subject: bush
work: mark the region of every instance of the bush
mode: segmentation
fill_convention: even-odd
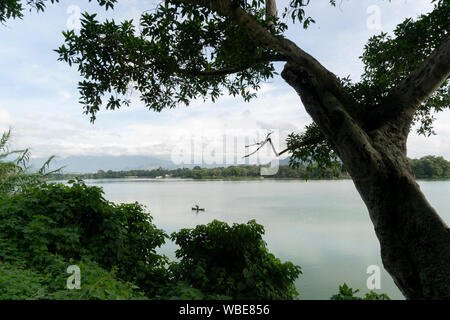
[[[215,221],[206,226],[198,226],[193,230],[185,229],[173,234],[172,239],[182,248],[176,252],[181,261],[167,268],[168,262],[167,258],[156,253],[156,249],[164,243],[167,235],[152,224],[152,218],[139,203],[116,205],[104,199],[102,188],[85,185],[81,180],[69,181],[69,185],[37,183],[27,185],[18,193],[10,195],[0,195],[0,298],[7,299],[140,299],[144,298],[171,299],[293,299],[297,294],[293,283],[300,273],[300,268],[288,262],[284,263],[269,253],[262,238],[265,229],[254,221],[244,224],[235,224],[231,227],[222,222]],[[80,266],[82,273],[82,290],[66,290],[67,267],[74,264]]]
[[[372,291],[371,290],[368,294],[367,292],[364,297],[359,297],[354,295],[359,292],[359,289],[353,290],[355,289],[348,287],[345,283],[341,286],[339,286],[339,293],[332,296],[330,300],[390,300],[389,296],[385,294],[377,294],[376,292]]]
[[[432,156],[426,156],[419,159],[410,159],[409,161],[414,172],[416,177],[419,178],[433,179],[440,178],[450,178],[450,162],[446,160],[442,157]]]
[[[0,262],[0,300],[29,300],[42,299],[51,300],[55,299],[78,300],[97,300],[114,299],[127,300],[146,299],[143,293],[139,291],[139,288],[132,284],[121,280],[117,278],[115,268],[109,272],[99,266],[97,263],[84,259],[81,261],[70,261],[70,264],[74,264],[80,267],[82,276],[82,285],[80,290],[68,290],[66,287],[66,282],[68,275],[65,271],[67,264],[62,260],[52,265],[48,265],[44,271],[39,271],[33,268],[24,268],[19,265],[10,263]]]
[[[181,263],[173,263],[167,269],[168,259],[156,253],[156,248],[164,244],[167,234],[152,224],[152,219],[143,206],[137,203],[116,205],[104,199],[102,188],[88,187],[80,180],[68,181],[69,185],[44,183],[45,171],[52,158],[35,174],[29,173],[27,165],[29,154],[28,150],[9,151],[7,144],[10,137],[9,130],[0,137],[0,299],[141,299],[145,297],[163,299],[291,299],[298,295],[293,283],[301,272],[299,267],[289,262],[283,263],[268,252],[262,237],[264,229],[254,221],[244,224],[235,224],[231,227],[222,222],[215,221],[205,226],[199,226],[192,230],[185,229],[172,235],[172,239],[182,247],[176,252]],[[78,265],[82,272],[81,290],[66,290],[67,270],[69,265]],[[18,155],[13,161],[4,161],[12,155]]]
[[[215,220],[207,225],[200,225],[193,229],[184,229],[171,235],[171,239],[181,247],[176,252],[176,256],[180,259],[179,263],[173,264],[171,268],[177,280],[182,281],[191,287],[199,289],[208,298],[216,297],[239,299],[294,299],[298,294],[293,283],[301,272],[300,267],[288,262],[283,263],[267,250],[266,245],[262,238],[265,229],[253,220],[245,224],[234,224],[230,226],[226,223]]]
[[[167,273],[165,266],[167,259],[157,254],[155,249],[163,244],[167,235],[151,223],[151,217],[142,206],[136,203],[116,205],[104,199],[100,188],[86,186],[82,181],[71,181],[71,187],[60,184],[44,184],[28,186],[19,194],[11,196],[0,196],[0,262],[16,265],[33,270],[51,278],[63,273],[66,280],[68,276],[65,272],[70,260],[97,265],[97,274],[109,274],[110,280],[116,276],[126,282],[134,282],[145,290],[149,296],[154,295],[158,288],[166,285]],[[65,282],[61,282],[59,288],[65,288]],[[115,268],[114,273],[108,272]]]
[[[31,185],[37,184],[50,175],[60,172],[60,168],[52,171],[48,171],[51,161],[55,158],[52,156],[42,165],[40,169],[33,173],[29,172],[28,164],[30,155],[30,149],[18,150],[10,150],[8,143],[11,137],[11,130],[8,130],[1,135],[0,140],[0,194],[9,195],[21,192],[24,187]]]
[[[45,294],[47,290],[42,284],[46,279],[38,272],[30,269],[25,269],[19,265],[9,264],[11,263],[0,262],[0,300],[15,300],[32,299],[39,295]]]

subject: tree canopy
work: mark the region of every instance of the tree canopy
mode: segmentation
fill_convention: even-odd
[[[215,100],[224,93],[242,97],[247,101],[255,97],[261,83],[275,76],[274,62],[293,60],[287,53],[294,44],[283,36],[288,27],[285,22],[288,17],[294,22],[302,22],[305,29],[315,20],[305,14],[309,1],[291,1],[280,17],[266,17],[264,1],[218,1],[214,2],[190,1],[163,1],[154,10],[144,12],[141,17],[140,30],[136,30],[131,20],[118,23],[114,21],[98,21],[95,14],[84,13],[81,23],[82,27],[79,34],[72,30],[64,32],[65,42],[57,51],[61,60],[77,65],[84,80],[79,83],[81,102],[93,122],[98,110],[103,106],[107,109],[114,109],[130,104],[126,94],[132,90],[139,92],[142,100],[148,108],[157,111],[183,104],[187,105],[194,99]],[[421,16],[415,20],[407,19],[396,28],[393,36],[383,33],[370,38],[361,57],[366,69],[359,82],[347,78],[341,79],[334,85],[352,100],[358,103],[356,114],[366,126],[376,128],[383,119],[397,116],[381,106],[395,95],[392,91],[436,49],[448,38],[450,7],[448,1],[434,1],[435,9],[429,14]],[[337,156],[316,123],[306,126],[304,133],[292,133],[288,139],[288,147],[293,153],[293,160],[318,162],[328,167],[337,161]],[[448,79],[434,93],[423,102],[413,116],[420,134],[429,135],[433,133],[433,112],[441,111],[450,106],[449,84]],[[264,37],[277,40],[278,44],[264,44]],[[259,39],[249,32],[250,27]],[[314,59],[305,54],[307,60]]]
[[[140,18],[138,31],[132,20],[117,22],[113,20],[99,21],[96,14],[83,13],[80,32],[69,30],[64,32],[65,42],[57,51],[60,60],[76,65],[83,79],[79,84],[80,100],[86,113],[95,122],[96,114],[102,107],[113,110],[130,104],[129,93],[135,91],[139,92],[140,98],[148,108],[157,111],[183,104],[188,105],[194,98],[215,101],[224,93],[242,97],[247,101],[255,97],[261,83],[277,76],[273,62],[294,60],[290,54],[296,45],[285,37],[289,21],[301,23],[305,29],[316,20],[306,13],[310,0],[290,0],[279,16],[267,14],[265,0],[223,0],[219,1],[187,0],[169,0],[160,2],[154,9],[143,12]],[[398,25],[392,36],[384,32],[369,39],[361,58],[365,66],[364,74],[358,82],[348,77],[339,80],[335,86],[357,104],[356,113],[368,128],[375,128],[387,117],[395,117],[395,107],[388,112],[381,106],[395,95],[392,91],[424,62],[426,58],[448,38],[450,8],[449,1],[433,0],[435,8],[432,12],[414,19],[410,18]],[[287,140],[293,161],[314,161],[330,167],[338,157],[317,125],[313,123],[306,127],[303,133],[292,133]],[[433,135],[433,113],[442,111],[450,106],[449,82],[447,78],[433,94],[424,100],[414,114],[414,120],[418,125],[418,134]],[[0,3],[0,21],[4,22],[10,18],[22,18],[25,10],[43,11],[48,3],[56,3],[60,0],[7,0]],[[98,0],[98,4],[108,9],[113,8],[117,0]],[[303,51],[299,58],[314,66],[315,60]],[[318,72],[329,72],[319,64]],[[330,0],[330,5],[335,6],[337,2]]]

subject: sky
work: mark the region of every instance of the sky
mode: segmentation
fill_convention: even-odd
[[[183,106],[158,113],[149,110],[140,102],[138,92],[132,93],[132,106],[116,111],[101,111],[93,125],[78,102],[77,82],[81,80],[75,68],[57,60],[57,54],[53,51],[63,43],[62,30],[76,26],[78,11],[98,12],[99,19],[112,18],[116,20],[138,18],[141,12],[154,7],[155,1],[120,0],[113,13],[85,0],[63,1],[58,5],[50,5],[44,13],[26,13],[24,20],[9,20],[0,30],[0,130],[13,129],[12,147],[16,148],[31,147],[33,156],[37,157],[81,155],[144,155],[176,158],[191,152],[193,160],[200,152],[215,150],[209,155],[216,155],[222,152],[243,155],[251,149],[244,150],[243,145],[258,141],[270,130],[274,131],[275,149],[282,150],[285,146],[285,136],[291,132],[301,132],[311,121],[295,91],[277,77],[263,84],[257,98],[249,103],[242,100],[225,95],[216,103],[195,101],[189,107]],[[431,0],[341,0],[335,9],[324,1],[312,1],[306,12],[317,21],[305,32],[299,24],[291,25],[286,35],[338,76],[349,76],[357,82],[364,67],[358,57],[362,54],[364,45],[371,36],[381,32],[392,32],[396,25],[408,17],[415,17],[432,9]],[[427,138],[411,133],[408,144],[408,156],[415,158],[430,154],[443,156],[450,160],[450,112],[448,110],[436,115],[435,130],[438,135]],[[279,12],[289,1],[279,1]],[[224,144],[226,139],[240,142]],[[268,156],[270,151],[266,150],[261,157]],[[283,64],[276,64],[277,69],[281,70]],[[193,148],[199,144],[204,147]]]

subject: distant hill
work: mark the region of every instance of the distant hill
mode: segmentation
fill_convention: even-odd
[[[100,170],[106,171],[111,170],[115,171],[130,170],[149,170],[161,167],[172,169],[176,167],[170,160],[156,157],[146,156],[123,155],[119,156],[90,156],[79,155],[63,158],[57,158],[52,162],[51,169],[53,169],[65,166],[63,170],[64,173],[94,173]],[[32,158],[30,161],[33,168],[37,169],[47,160],[43,158]]]
[[[149,170],[156,169],[160,167],[166,169],[187,168],[192,169],[199,164],[189,165],[176,165],[169,159],[161,157],[151,156],[132,155],[110,156],[94,156],[76,155],[63,158],[56,158],[52,163],[50,169],[54,169],[65,166],[62,172],[65,173],[95,173],[100,170],[106,171],[110,170],[115,171],[142,170]],[[33,169],[39,169],[46,160],[46,158],[31,158],[30,162]],[[235,164],[225,165],[208,165],[202,164],[201,168],[227,167]],[[284,159],[280,160],[280,165],[289,165],[289,157]]]
[[[288,157],[279,161],[279,165],[285,166],[289,165],[290,157]]]

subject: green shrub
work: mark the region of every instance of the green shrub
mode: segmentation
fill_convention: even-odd
[[[19,194],[8,196],[0,196],[0,261],[21,265],[24,268],[31,268],[52,277],[57,273],[65,272],[69,260],[89,260],[105,270],[118,269],[113,273],[122,280],[135,283],[145,290],[149,296],[154,295],[158,288],[166,285],[167,273],[165,266],[167,259],[157,254],[155,249],[163,244],[167,235],[151,223],[151,217],[142,206],[136,203],[116,205],[104,199],[100,188],[86,186],[82,181],[71,181],[71,185],[55,184],[44,184],[28,186]],[[68,275],[64,274],[66,280]]]
[[[215,220],[207,225],[199,225],[193,229],[184,229],[171,235],[171,239],[181,247],[175,253],[180,262],[172,265],[171,268],[177,280],[184,282],[188,285],[199,290],[208,298],[216,297],[239,299],[294,299],[298,294],[293,283],[301,272],[300,267],[288,262],[283,263],[267,250],[266,245],[262,238],[265,229],[253,220],[245,224],[234,224],[230,226],[226,223]]]
[[[156,253],[156,248],[164,244],[167,234],[152,224],[152,218],[139,203],[115,205],[105,199],[101,188],[85,185],[81,180],[69,181],[69,185],[44,183],[42,178],[51,159],[35,174],[28,173],[29,150],[8,151],[7,143],[11,135],[9,130],[0,139],[0,299],[142,299],[147,297],[161,299],[290,299],[298,295],[293,283],[301,272],[299,267],[289,262],[283,263],[268,252],[262,237],[264,229],[254,221],[244,224],[235,224],[231,227],[222,222],[215,221],[206,226],[199,226],[192,230],[185,229],[171,236],[182,248],[176,252],[181,263],[173,263],[167,269],[168,259]],[[82,282],[80,290],[67,290],[66,283],[68,276],[66,269],[70,264],[81,267]],[[18,155],[13,161],[5,161],[10,155]]]
[[[103,300],[107,299],[114,300],[126,300],[147,299],[137,286],[121,280],[117,278],[115,269],[108,272],[96,263],[85,259],[82,261],[71,261],[68,263],[78,265],[81,270],[82,280],[81,289],[67,290],[66,283],[68,274],[65,272],[68,264],[61,260],[57,263],[48,265],[42,272],[32,268],[25,269],[20,265],[4,262],[0,262],[0,300],[24,300],[45,299],[50,300],[54,299],[83,300]]]
[[[215,220],[207,225],[200,225],[192,229],[183,229],[171,235],[171,239],[181,248],[175,252],[180,261],[171,263],[169,269],[167,258],[156,253],[156,249],[164,243],[167,235],[151,223],[152,219],[143,206],[137,203],[116,205],[104,199],[102,188],[87,186],[81,181],[69,181],[69,185],[37,183],[28,184],[18,193],[0,196],[0,299],[180,299],[184,300],[219,299],[292,299],[298,297],[294,282],[301,273],[300,267],[288,262],[283,263],[269,252],[262,238],[265,229],[253,220],[245,224],[228,224]],[[359,292],[344,284],[331,300],[387,300],[389,296],[371,291],[362,298],[355,295]],[[81,270],[81,289],[68,291],[66,283],[69,276],[66,271],[69,265],[77,265]]]
[[[109,272],[102,268],[95,262],[85,259],[82,261],[72,261],[71,263],[80,267],[82,277],[81,286],[79,290],[74,289],[69,291],[66,287],[66,282],[68,274],[64,272],[59,274],[58,281],[60,284],[60,288],[41,298],[47,299],[68,300],[142,300],[147,299],[141,289],[132,283],[124,281],[118,277],[117,268],[113,268]]]
[[[368,294],[367,292],[364,297],[359,297],[354,295],[359,292],[359,289],[353,290],[355,289],[348,287],[345,283],[341,286],[339,286],[339,293],[332,296],[330,300],[390,300],[389,296],[385,294],[377,294],[376,292],[372,291],[371,290]]]
[[[22,189],[30,185],[34,185],[40,183],[45,178],[52,174],[59,173],[61,168],[52,171],[48,171],[51,161],[55,158],[52,156],[42,165],[40,169],[35,172],[30,172],[28,165],[30,154],[30,149],[16,150],[10,150],[9,145],[9,141],[11,137],[11,130],[8,130],[1,135],[0,140],[0,194],[7,195],[11,195],[22,191]]]
[[[7,299],[139,299],[145,298],[174,299],[293,299],[297,294],[293,283],[300,273],[300,267],[288,262],[284,263],[269,253],[262,238],[264,228],[252,220],[247,224],[235,224],[231,227],[222,222],[215,221],[206,226],[199,226],[192,230],[185,229],[173,234],[172,238],[182,248],[176,252],[181,261],[167,268],[168,259],[156,253],[156,249],[164,243],[167,235],[152,224],[152,219],[143,206],[137,203],[116,205],[104,199],[102,188],[85,185],[82,181],[69,181],[69,185],[37,183],[27,185],[21,192],[10,195],[0,195],[0,298]],[[70,290],[66,289],[67,267],[74,264],[81,268],[82,283],[81,290]]]
[[[46,280],[39,272],[29,269],[25,269],[19,265],[4,262],[0,262],[0,300],[21,300],[32,299],[47,292],[47,288],[41,284]]]

